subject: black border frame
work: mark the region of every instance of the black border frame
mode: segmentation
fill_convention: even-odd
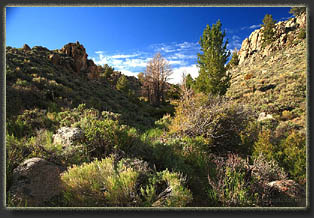
[[[104,209],[96,208],[35,208],[9,209],[4,206],[5,202],[4,196],[5,188],[5,181],[0,179],[1,201],[1,217],[21,216],[29,217],[46,215],[52,217],[60,215],[67,215],[83,217],[92,215],[97,217],[104,216],[141,216],[168,215],[172,216],[176,215],[181,216],[203,215],[226,216],[230,215],[241,216],[245,215],[256,216],[264,215],[279,216],[295,215],[302,216],[311,216],[313,212],[311,207],[312,199],[312,186],[310,182],[313,176],[308,172],[312,172],[312,164],[313,152],[311,148],[312,142],[312,122],[311,99],[313,99],[313,89],[311,85],[313,81],[311,74],[313,51],[311,37],[307,37],[307,58],[308,60],[307,73],[307,137],[308,155],[307,170],[308,176],[307,180],[308,194],[308,204],[307,208],[260,208],[198,208],[161,208],[108,208]],[[61,7],[70,6],[119,6],[134,7],[138,6],[145,7],[160,7],[179,6],[183,7],[210,6],[257,7],[267,6],[271,7],[282,6],[303,6],[307,7],[307,32],[308,36],[313,36],[313,30],[310,26],[312,9],[310,1],[298,0],[285,1],[285,0],[264,1],[256,0],[161,0],[62,0],[53,0],[49,1],[39,0],[5,0],[0,2],[1,27],[0,38],[1,43],[0,50],[1,57],[0,66],[1,71],[0,78],[1,95],[0,106],[0,114],[1,132],[0,137],[2,158],[1,163],[0,174],[4,176],[5,168],[5,130],[5,123],[6,119],[5,114],[5,53],[5,6],[48,6],[57,6]]]

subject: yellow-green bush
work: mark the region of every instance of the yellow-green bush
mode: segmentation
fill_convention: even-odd
[[[61,176],[64,186],[64,200],[66,205],[73,206],[97,206],[95,207],[130,206],[132,207],[137,206],[184,206],[192,200],[192,196],[189,190],[183,187],[184,180],[182,176],[176,173],[171,173],[167,170],[153,174],[141,161],[135,160],[129,160],[123,159],[118,161],[112,156],[100,160],[96,160],[90,163],[85,163],[80,166],[74,166],[70,168]],[[140,164],[130,164],[130,162]]]

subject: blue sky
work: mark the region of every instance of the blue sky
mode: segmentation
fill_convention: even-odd
[[[197,54],[200,50],[198,42],[203,31],[207,24],[213,25],[219,18],[222,24],[222,29],[226,31],[226,38],[229,42],[228,49],[232,50],[235,48],[240,49],[242,41],[250,35],[261,24],[265,14],[272,14],[273,18],[278,21],[288,19],[292,15],[288,13],[291,7],[8,7],[6,11],[6,46],[21,47],[26,43],[31,47],[38,45],[53,49],[61,49],[66,43],[79,41],[86,49],[89,59],[93,59],[96,64],[107,64],[127,75],[134,75],[145,70],[146,65],[156,52],[160,52],[170,63],[174,72],[170,82],[175,83],[180,82],[182,73],[189,73],[194,77],[198,76],[197,61]]]

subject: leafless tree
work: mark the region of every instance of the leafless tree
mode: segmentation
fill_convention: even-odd
[[[150,103],[156,106],[160,105],[160,103],[165,101],[165,94],[167,87],[167,81],[169,80],[169,76],[172,74],[172,70],[167,60],[163,57],[162,57],[160,53],[157,53],[152,60],[149,61],[146,68],[145,72],[144,83],[143,85],[146,92],[147,97]]]

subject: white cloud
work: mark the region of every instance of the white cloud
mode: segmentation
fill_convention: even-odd
[[[184,61],[180,60],[171,60],[167,62],[171,65],[183,65],[186,63]]]
[[[123,62],[123,66],[128,67],[134,67],[132,68],[141,67],[146,67],[148,61],[152,59],[151,58],[147,58],[143,59],[137,58],[139,59],[127,59]]]
[[[182,53],[175,53],[174,55],[167,57],[168,60],[172,60],[183,59],[192,59],[196,58],[197,55],[196,54],[194,55],[186,55]]]
[[[167,59],[173,70],[173,74],[169,82],[174,83],[180,83],[184,71],[191,74],[195,78],[198,74],[198,70],[195,64],[197,59],[197,52],[199,52],[199,46],[197,42],[183,42],[181,43],[174,42],[170,43],[162,43],[150,45],[149,47],[144,49],[141,51],[134,52],[114,53],[109,54],[105,51],[99,51],[95,52],[95,56],[91,57],[95,64],[100,65],[108,64],[110,66],[124,74],[130,76],[136,76],[140,72],[144,72],[148,62],[152,59],[156,52],[157,51],[161,52],[163,57]]]
[[[257,25],[253,25],[249,26],[249,29],[253,29],[260,28],[262,26],[259,24]]]
[[[164,46],[166,47],[162,47],[156,50],[161,51],[163,51],[167,53],[175,52],[176,50],[171,48],[170,46]]]
[[[252,29],[260,28],[261,26],[261,24],[253,24],[255,25],[246,26],[242,27],[241,30]]]
[[[181,43],[174,42],[170,43],[167,44],[165,43],[160,43],[154,44],[150,46],[155,52],[161,52],[170,53],[184,51],[191,51],[197,49],[199,49],[199,45],[198,42],[183,42]]]
[[[173,74],[170,76],[169,83],[176,84],[182,83],[182,74],[184,73],[187,74],[185,75],[190,74],[194,80],[197,76],[198,78],[198,73],[199,69],[196,64],[193,64],[193,65],[181,67],[175,68],[173,70]]]
[[[192,42],[182,42],[184,43],[179,43],[175,45],[180,48],[180,50],[192,48],[194,48],[199,45],[198,44],[196,41],[196,43]]]
[[[137,76],[139,72],[134,72],[123,69],[121,70],[120,70],[122,74],[129,76],[132,76],[137,77]]]
[[[115,55],[111,56],[111,58],[116,59],[123,59],[133,57],[139,56],[141,54],[128,54],[130,55],[118,54],[120,55]]]

